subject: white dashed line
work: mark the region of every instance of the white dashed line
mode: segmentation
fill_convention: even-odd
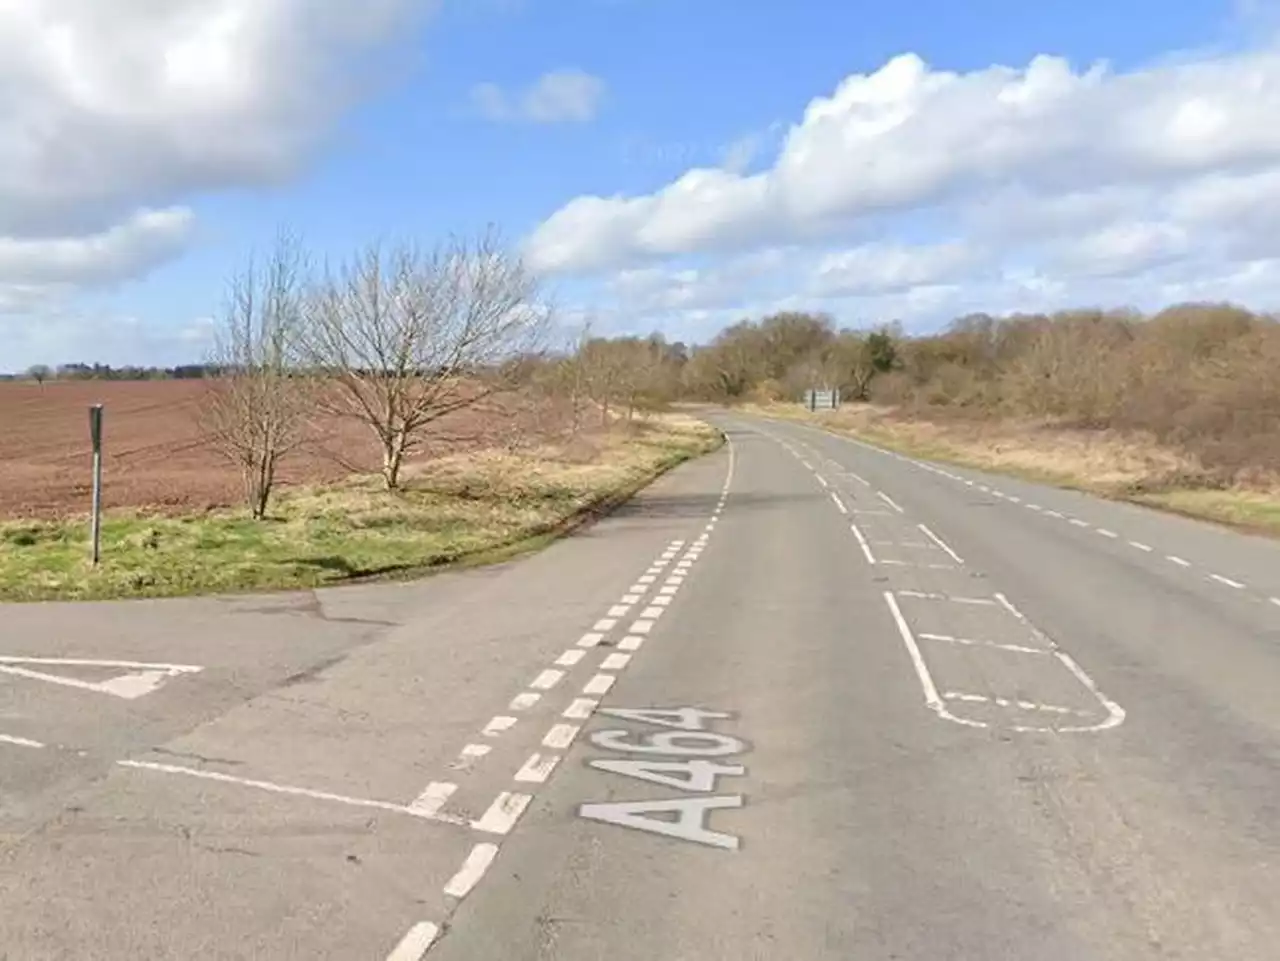
[[[629,613],[631,605],[629,603],[625,604],[619,604],[611,606],[608,612],[609,617],[617,617],[619,618],[625,616]]]
[[[1280,606],[1280,597],[1269,597],[1268,599],[1273,605]]]
[[[472,828],[487,833],[505,835],[512,829],[532,799],[532,795],[508,792],[501,792],[480,819],[472,822]]]
[[[672,596],[678,592],[678,586],[672,585],[665,585],[660,587],[658,593],[661,596]]]
[[[643,644],[645,638],[638,636],[632,636],[628,635],[618,642],[618,649],[625,651],[637,651]]]
[[[948,635],[929,633],[918,633],[918,638],[966,646],[985,646],[1017,653],[1038,654],[1049,654],[1050,650],[985,640],[971,639]]]
[[[1150,552],[1154,549],[1152,547],[1143,543],[1130,540],[1132,541],[1128,541],[1129,546],[1144,552]]]
[[[642,597],[644,592],[636,592],[623,595],[620,599],[620,604],[624,604],[629,606],[638,602]]]
[[[615,680],[614,675],[604,674],[597,674],[584,686],[583,693],[597,696],[605,694],[612,686]]]
[[[578,720],[587,720],[598,705],[598,701],[587,698],[576,698],[566,709],[561,716],[566,718]]]
[[[1173,563],[1183,567],[1190,567],[1192,566],[1190,562],[1182,558],[1172,555],[1166,555],[1166,559]]]
[[[552,689],[562,680],[565,675],[563,671],[552,669],[546,669],[539,674],[530,684],[532,688],[543,691]]]
[[[603,661],[600,666],[600,670],[609,670],[616,671],[625,668],[631,659],[631,655],[624,653],[615,652],[608,655]]]
[[[498,845],[491,843],[482,843],[474,846],[458,872],[444,887],[444,893],[458,899],[464,898],[482,878],[498,854]]]
[[[1119,537],[1119,535],[1108,529],[1099,528],[1095,531],[1101,536],[1114,539]]]
[[[855,536],[867,560],[870,565],[875,565],[877,562],[864,535],[856,524],[851,524],[850,529]]]
[[[964,564],[963,559],[928,527],[922,523],[917,525],[922,532],[940,548],[959,564]]]
[[[580,730],[580,726],[567,724],[556,724],[550,728],[542,742],[544,746],[559,750],[567,749],[572,743]]]
[[[660,607],[666,607],[670,605],[673,600],[673,595],[656,596],[652,599],[655,606]]]
[[[1027,509],[1032,511],[1039,512],[1042,510],[1041,506],[1037,504],[1028,504],[1025,505]]]
[[[526,710],[537,704],[541,697],[541,694],[533,692],[524,692],[514,697],[508,706],[509,710],[518,711]]]
[[[654,619],[661,617],[664,612],[663,608],[658,606],[648,606],[641,613],[641,618]]]
[[[420,922],[412,927],[387,957],[385,961],[421,961],[436,940],[440,932],[438,926],[430,922]]]
[[[987,606],[998,606],[998,602],[990,598],[979,598],[909,590],[897,590],[897,595],[903,597]]]
[[[1064,515],[1058,511],[1052,510],[1046,510],[1044,513],[1048,516],[1053,517],[1059,519],[1063,519]]]
[[[597,645],[603,640],[604,634],[597,632],[584,634],[578,642],[578,646],[589,648]]]
[[[1221,575],[1212,573],[1208,576],[1218,582],[1235,589],[1245,589],[1244,584]]]
[[[640,619],[633,622],[629,629],[631,633],[638,634],[647,634],[651,632],[654,622],[652,619]]]
[[[1069,523],[1074,526],[1085,528],[1090,526],[1088,522],[1077,518],[1069,518]]]
[[[567,667],[573,667],[583,659],[586,654],[585,650],[576,648],[567,650],[559,656],[555,662],[558,666]]]
[[[819,483],[825,488],[830,486],[827,480],[821,475],[815,475]]]
[[[838,509],[843,514],[848,514],[848,509],[843,502],[837,493],[833,491],[830,495]]]
[[[450,766],[452,770],[466,771],[479,759],[491,752],[492,746],[483,744],[469,744],[464,746],[458,757]]]
[[[617,618],[602,618],[593,626],[593,630],[600,632],[606,632],[613,629],[617,623]]]
[[[517,718],[508,716],[494,716],[485,727],[482,732],[485,736],[494,737],[509,729],[517,723]]]
[[[895,511],[900,514],[905,513],[904,509],[899,505],[888,495],[882,491],[876,491],[877,495]]]
[[[527,760],[514,777],[515,781],[523,783],[544,783],[550,776],[561,759],[558,755],[542,755],[534,752]]]

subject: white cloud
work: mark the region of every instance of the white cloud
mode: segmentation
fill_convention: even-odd
[[[1038,309],[1108,301],[1153,304],[1163,296],[1252,294],[1263,308],[1279,306],[1280,123],[1280,45],[1245,52],[1186,55],[1122,74],[1102,64],[1076,70],[1063,59],[1039,55],[1018,71],[1001,65],[962,74],[935,70],[913,55],[894,57],[873,73],[849,76],[831,95],[815,98],[789,131],[773,165],[749,174],[743,162],[691,169],[652,194],[575,197],[546,219],[525,241],[530,263],[544,272],[594,276],[637,266],[649,271],[650,301],[677,312],[682,301],[696,302],[701,310],[744,312],[782,302],[755,296],[760,289],[785,290],[813,309],[845,309],[858,316],[890,312],[933,322],[966,310]],[[729,258],[759,248],[789,247],[808,250],[737,291],[718,282],[714,266],[693,278],[666,269],[670,260]],[[659,290],[664,269],[671,291]]]
[[[175,205],[195,192],[276,182],[296,171],[342,110],[374,79],[362,55],[382,45],[414,16],[433,9],[436,0],[203,0],[0,0],[0,286],[0,302],[15,310],[90,283],[137,275],[179,251],[190,230],[191,213]]]
[[[473,88],[471,95],[473,106],[487,119],[495,121],[520,121],[536,123],[583,123],[594,119],[600,109],[605,93],[605,83],[600,79],[576,68],[547,72],[524,90],[509,95],[498,84],[484,83]]]
[[[162,210],[139,210],[127,221],[97,234],[54,238],[22,239],[0,237],[0,288],[31,289],[49,285],[79,286],[125,279],[166,260],[185,247],[191,232],[194,217],[187,208],[169,208]]]

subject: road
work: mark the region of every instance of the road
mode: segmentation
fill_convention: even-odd
[[[803,425],[717,412],[729,446],[669,474],[615,515],[533,557],[408,585],[377,585],[268,597],[92,605],[0,606],[0,959],[369,959],[373,961],[871,959],[1056,961],[1275,958],[1280,926],[1280,545],[1196,522],[967,470],[920,463]]]

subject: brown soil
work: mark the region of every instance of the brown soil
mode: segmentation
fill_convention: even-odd
[[[0,383],[0,517],[59,517],[86,512],[90,507],[91,465],[88,406],[104,404],[104,508],[147,508],[171,515],[235,505],[241,497],[237,471],[201,438],[196,415],[207,384],[196,380],[135,382],[79,381],[49,383]],[[560,411],[518,394],[489,399],[478,407],[443,418],[434,427],[422,459],[462,450],[530,442],[555,432],[565,423]],[[315,424],[315,440],[285,464],[282,474],[283,486],[338,480],[357,469],[373,471],[380,461],[365,426],[347,420],[326,420]]]

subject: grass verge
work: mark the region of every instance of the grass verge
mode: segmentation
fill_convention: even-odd
[[[750,405],[744,409],[765,415],[818,426],[914,457],[963,466],[1144,505],[1253,532],[1280,537],[1280,487],[1206,486],[1204,471],[1191,459],[1140,435],[1072,429],[1045,423],[1001,421],[928,421],[899,416],[890,408],[854,404],[833,412],[813,412],[794,404]]]
[[[313,588],[370,579],[406,578],[449,567],[493,562],[535,549],[611,510],[675,465],[720,446],[720,433],[693,418],[671,414],[568,445],[517,453],[491,451],[442,459],[409,476],[401,493],[380,491],[377,478],[357,478],[329,487],[281,491],[268,521],[254,522],[242,512],[222,511],[174,519],[137,512],[112,513],[103,518],[102,565],[95,571],[88,563],[88,520],[0,523],[0,600],[76,600],[151,597]]]

